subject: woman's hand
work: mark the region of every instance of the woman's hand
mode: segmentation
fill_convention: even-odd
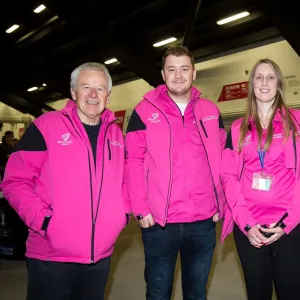
[[[267,238],[263,236],[259,230],[260,228],[261,230],[261,226],[262,225],[258,224],[254,226],[247,232],[247,236],[250,242],[254,247],[259,248],[266,242]]]
[[[268,245],[276,241],[282,236],[285,234],[285,233],[281,227],[273,227],[277,224],[275,223],[271,224],[270,223],[269,229],[265,228],[261,228],[262,231],[269,233],[274,233],[271,237],[267,238],[264,242]]]

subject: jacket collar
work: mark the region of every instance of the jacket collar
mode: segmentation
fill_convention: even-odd
[[[145,99],[151,103],[156,106],[161,107],[161,101],[167,100],[168,99],[172,100],[167,93],[167,86],[164,84],[159,86],[153,90],[150,91],[144,95],[144,99]],[[200,97],[201,93],[196,87],[192,87],[191,98],[190,102],[191,101],[197,100]]]
[[[67,115],[71,118],[74,119],[74,118],[78,119],[77,121],[81,122],[78,115],[76,102],[72,100],[68,100],[67,104],[66,105],[62,110],[63,114]],[[113,112],[106,108],[101,115],[101,123],[109,123],[115,120],[116,118]]]
[[[282,119],[285,117],[285,113],[279,109],[278,108],[274,116],[273,121],[282,123]],[[250,116],[249,120],[248,125],[255,125],[254,120],[252,116]]]

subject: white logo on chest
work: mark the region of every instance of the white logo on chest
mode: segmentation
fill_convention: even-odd
[[[212,120],[217,119],[218,119],[218,116],[214,115],[210,116],[207,116],[202,119],[203,122]]]
[[[153,123],[158,123],[161,121],[158,119],[159,113],[153,113],[152,116],[152,118],[148,118],[148,122],[149,121]]]
[[[274,134],[273,137],[273,139],[279,139],[283,138],[283,134],[281,133],[277,133],[279,134]]]
[[[57,143],[63,146],[67,146],[73,143],[73,142],[70,138],[70,133],[66,133],[61,136],[62,140],[57,141]]]
[[[111,141],[111,145],[116,146],[123,148],[124,147],[123,144],[119,143],[121,142],[115,141]]]
[[[243,145],[243,147],[248,146],[251,144],[251,135],[248,135],[245,139]]]

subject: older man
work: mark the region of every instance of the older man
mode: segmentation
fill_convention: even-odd
[[[129,209],[123,196],[124,145],[122,132],[116,123],[114,115],[106,107],[111,92],[112,82],[108,71],[103,65],[96,63],[85,63],[74,70],[71,76],[71,93],[74,101],[69,101],[63,110],[47,113],[36,119],[28,128],[19,143],[15,152],[10,156],[1,188],[6,198],[29,228],[29,236],[27,242],[27,251],[28,283],[27,300],[103,299],[110,263],[110,259],[116,239],[127,222]]]

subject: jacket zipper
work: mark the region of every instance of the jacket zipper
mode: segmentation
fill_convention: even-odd
[[[94,261],[94,243],[95,227],[95,223],[93,219],[94,214],[93,197],[93,193],[91,168],[90,155],[89,150],[87,145],[88,161],[89,172],[90,182],[90,191],[91,207],[92,221],[92,225],[91,244],[91,263],[95,262]],[[68,114],[67,116],[71,123],[78,136],[83,140],[81,136],[76,128],[73,123],[72,119],[71,119]]]
[[[92,226],[91,243],[91,263],[93,263],[94,251],[94,243],[95,227],[95,223],[93,219],[94,214],[93,197],[92,179],[90,159],[90,154],[88,150],[89,167],[90,185],[91,204],[91,206],[92,222]]]
[[[298,159],[297,154],[297,149],[296,140],[294,135],[292,131],[293,145],[294,152],[295,164],[295,173],[297,176],[297,163]]]
[[[174,103],[178,109],[182,118],[182,123],[184,128],[185,127],[185,123],[184,114],[183,115],[179,107],[176,103],[175,101]]]
[[[108,159],[111,160],[111,152],[110,141],[111,140],[107,139],[108,151]]]
[[[92,223],[91,247],[91,263],[94,263],[94,250],[95,230],[95,226],[98,214],[99,205],[101,192],[102,188],[104,169],[104,147],[105,141],[103,144],[102,170],[102,175],[99,194],[95,219],[94,216],[93,193],[92,182],[91,166],[89,150],[87,146],[88,158],[89,171],[90,181],[91,203]],[[77,134],[82,138],[78,131],[74,125],[73,122],[69,116],[67,115],[68,118]],[[106,136],[108,129],[111,124],[115,122],[115,120],[112,120],[107,126],[104,136],[104,142],[106,137]]]
[[[213,185],[215,195],[217,203],[218,209],[219,213],[220,212],[220,208],[218,196],[215,184],[212,173],[211,167],[209,162],[207,150],[201,134],[199,129],[197,125],[198,132],[200,136],[202,142],[206,155],[209,168]],[[206,138],[208,138],[208,136],[203,124],[202,120],[200,120],[200,123],[203,130],[205,134]],[[195,114],[194,109],[193,112],[195,120],[197,120]]]
[[[241,173],[239,178],[239,182],[240,181],[243,174],[244,169],[244,165],[245,165],[243,161],[243,163]]]
[[[203,120],[200,120],[200,124],[203,130],[206,137],[207,139],[208,137],[206,130],[202,121]]]
[[[91,256],[91,263],[94,263],[94,249],[95,231],[95,225],[97,220],[99,209],[100,200],[102,189],[103,184],[104,166],[105,158],[104,160],[105,154],[104,156],[105,151],[104,147],[105,143],[103,143],[103,147],[102,164],[102,173],[101,178],[100,189],[97,204],[95,218],[93,213],[92,217],[93,219],[92,226],[92,239],[91,243],[92,247]],[[114,120],[109,123],[108,124],[105,130],[104,136],[104,140],[105,142],[107,132],[110,125],[116,121]]]
[[[166,119],[169,127],[170,137],[169,153],[169,157],[170,165],[169,164],[170,170],[169,184],[168,187],[167,202],[165,210],[165,216],[163,224],[164,226],[166,223],[167,213],[169,205],[171,192],[172,178],[172,171],[171,154],[172,136],[171,127],[169,122],[166,116],[162,110],[146,99],[145,99],[146,101],[160,111],[162,114]]]
[[[292,131],[293,147],[294,151],[295,165],[295,169],[296,179],[297,177],[297,163],[298,159],[297,152],[297,147],[295,135],[293,131],[294,130],[290,130]],[[295,122],[298,127],[298,129],[300,125],[295,117],[291,112],[290,114],[293,118]],[[296,130],[295,134],[297,132]],[[297,128],[296,129],[297,131]]]

